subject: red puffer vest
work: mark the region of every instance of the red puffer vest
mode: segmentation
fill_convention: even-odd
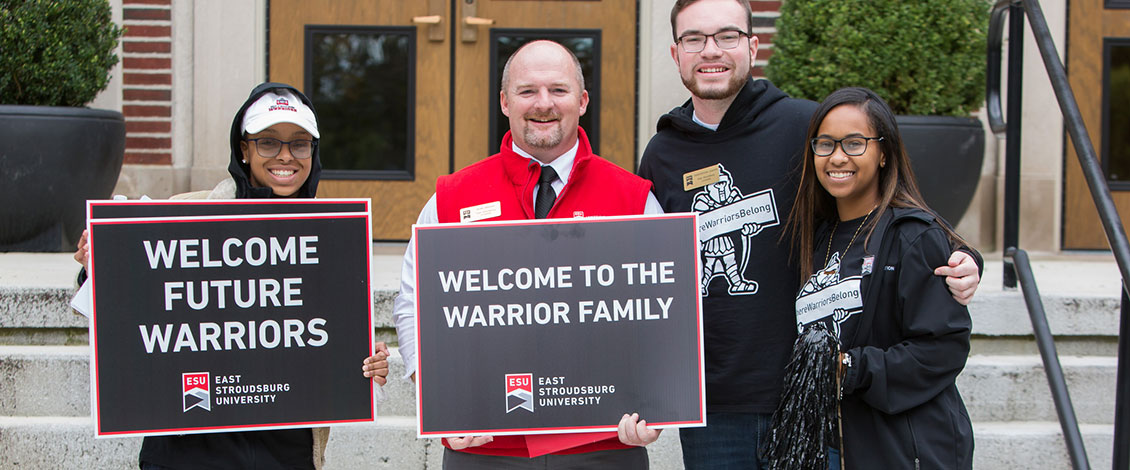
[[[534,218],[532,198],[542,167],[536,162],[512,151],[512,139],[509,131],[502,140],[501,152],[450,175],[439,177],[436,184],[437,213],[441,223],[458,222],[460,209],[498,201],[501,205],[501,216],[489,220],[517,220]],[[579,145],[568,182],[557,197],[548,218],[567,218],[585,216],[637,215],[643,213],[651,183],[593,154],[585,132],[578,127]]]
[[[541,171],[541,165],[512,151],[512,137],[509,132],[502,139],[501,152],[450,175],[438,177],[436,188],[437,217],[441,223],[459,222],[461,209],[498,201],[501,205],[501,216],[485,220],[517,220],[534,218],[532,197]],[[563,218],[595,216],[637,215],[643,213],[651,183],[593,154],[586,133],[578,127],[579,145],[568,182],[557,197],[548,218]],[[616,432],[592,432],[559,434],[496,436],[490,444],[461,450],[476,454],[523,457],[535,457],[547,454],[572,454],[630,447],[619,442]]]

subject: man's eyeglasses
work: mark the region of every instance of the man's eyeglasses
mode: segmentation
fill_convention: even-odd
[[[713,38],[717,46],[721,49],[732,49],[738,46],[742,37],[749,37],[749,34],[735,30],[724,30],[709,35],[693,33],[686,34],[678,38],[677,42],[682,45],[684,51],[690,53],[701,52],[705,48],[708,38]]]
[[[253,139],[244,139],[244,141],[256,143],[256,150],[259,156],[267,158],[272,158],[277,156],[281,151],[284,144],[288,146],[291,154],[294,158],[301,159],[306,159],[312,156],[316,142],[308,139],[299,139],[291,141],[283,141],[273,138],[257,138]]]
[[[837,142],[846,155],[851,156],[858,156],[862,155],[866,152],[869,140],[882,141],[884,137],[871,137],[854,136],[841,139],[821,138],[815,138],[811,140],[811,147],[815,155],[821,157],[826,157],[834,153]]]

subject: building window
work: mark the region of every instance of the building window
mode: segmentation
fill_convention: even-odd
[[[324,130],[319,146],[325,179],[408,180],[414,179],[416,29],[412,27],[368,27],[307,25],[305,31],[305,88],[318,113],[319,127]]]
[[[1102,158],[1107,175],[1113,189],[1130,190],[1130,38],[1109,38],[1104,40],[1103,118],[1102,134],[1103,138]]]
[[[508,58],[523,45],[534,40],[545,39],[556,41],[572,51],[579,60],[590,100],[585,115],[580,117],[579,124],[587,133],[594,153],[599,154],[600,51],[601,43],[599,30],[570,30],[566,31],[525,29],[507,29],[500,28],[491,30],[491,83],[488,101],[491,105],[490,139],[487,150],[488,154],[498,153],[502,138],[509,129],[508,119],[501,111],[499,101],[500,83],[503,69]]]

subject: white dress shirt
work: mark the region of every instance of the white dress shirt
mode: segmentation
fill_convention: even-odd
[[[402,265],[400,291],[394,302],[393,317],[397,332],[399,344],[399,352],[403,358],[406,370],[405,377],[413,376],[417,368],[416,356],[417,352],[416,345],[415,264],[415,240],[413,235],[407,246]],[[576,143],[571,149],[548,164],[558,173],[558,179],[552,182],[551,186],[557,194],[561,192],[570,177],[578,146]],[[433,193],[418,216],[416,225],[431,225],[439,223],[435,194]],[[660,214],[665,213],[654,194],[649,192],[643,214]],[[512,144],[513,151],[540,164],[536,158]],[[536,187],[531,197],[536,201]]]

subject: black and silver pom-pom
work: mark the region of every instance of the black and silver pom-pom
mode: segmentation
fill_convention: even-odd
[[[821,321],[807,326],[797,338],[791,358],[786,370],[781,401],[773,416],[770,432],[760,449],[761,455],[768,461],[768,470],[822,470],[828,467],[828,449],[838,447],[836,433],[839,393],[837,378],[840,346],[838,339],[831,334]]]

